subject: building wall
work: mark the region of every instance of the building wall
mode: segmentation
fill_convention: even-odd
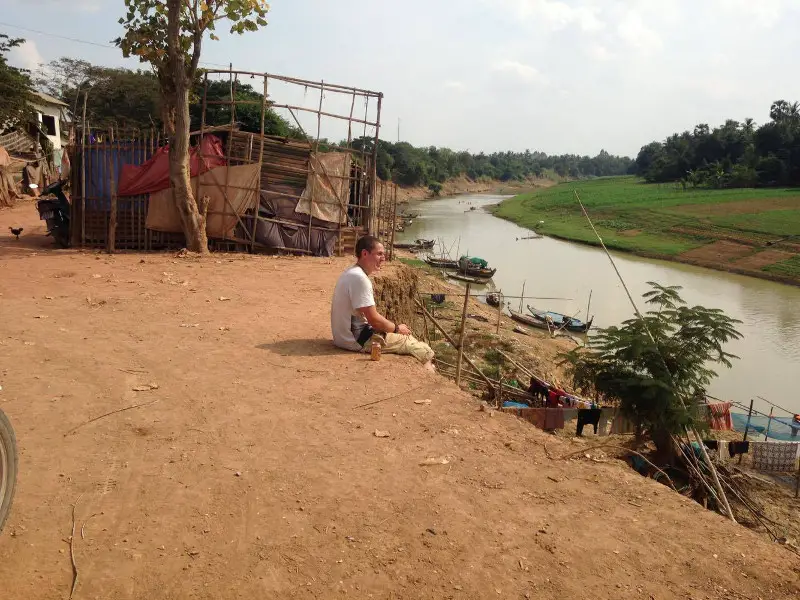
[[[61,110],[59,107],[33,103],[33,106],[37,112],[38,121],[42,124],[44,131],[48,128],[44,126],[46,121],[53,123],[54,128],[48,134],[48,138],[56,150],[60,150],[62,146],[61,140],[60,123]],[[54,135],[49,134],[54,132]]]

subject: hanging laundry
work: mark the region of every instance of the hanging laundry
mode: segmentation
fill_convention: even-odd
[[[592,409],[582,409],[578,411],[577,425],[576,430],[576,436],[581,437],[584,425],[592,425],[594,430],[595,436],[598,432],[598,427],[602,411],[599,407]]]
[[[564,413],[562,408],[544,408],[545,416],[545,420],[543,429],[547,431],[549,430],[564,429]]]
[[[733,428],[730,411],[731,406],[731,402],[718,402],[714,403],[709,403],[708,405],[710,412],[710,425],[711,429],[728,431],[733,430]]]
[[[729,454],[731,458],[735,457],[738,454],[746,454],[749,452],[750,442],[748,441],[730,441],[728,445]]]
[[[800,450],[800,442],[751,442],[750,447],[752,452],[753,468],[760,471],[767,472],[789,472],[797,470],[798,451]]]
[[[444,303],[446,298],[445,294],[431,294],[431,301],[436,304],[442,304]]]
[[[718,460],[722,463],[726,463],[729,459],[729,455],[728,446],[729,442],[725,440],[719,440],[718,445]]]
[[[703,443],[707,449],[716,450],[718,449],[718,440],[703,440]]]

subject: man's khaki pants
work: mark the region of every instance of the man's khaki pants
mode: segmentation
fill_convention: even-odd
[[[386,333],[381,335],[375,334],[364,347],[365,352],[369,352],[373,342],[378,342],[382,347],[381,352],[402,355],[409,355],[414,357],[421,362],[425,363],[433,359],[434,353],[432,349],[425,343],[415,338],[411,335],[404,335],[392,333]]]

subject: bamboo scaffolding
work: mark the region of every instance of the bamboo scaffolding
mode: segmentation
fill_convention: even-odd
[[[456,385],[460,387],[461,368],[463,357],[463,351],[464,341],[466,336],[465,325],[469,299],[470,288],[471,284],[467,282],[466,293],[464,299],[464,303],[461,318],[458,351],[456,377]]]
[[[459,346],[446,331],[442,327],[434,317],[428,312],[423,303],[415,300],[415,301],[422,310],[424,316],[430,318],[433,325],[442,333],[445,338],[455,349]],[[486,383],[493,387],[493,382],[486,376],[482,372],[469,357],[464,353],[462,353],[463,358],[475,371],[479,373]]]

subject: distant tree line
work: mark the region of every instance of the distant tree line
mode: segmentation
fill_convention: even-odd
[[[751,117],[743,121],[727,120],[722,126],[712,129],[706,124],[697,125],[693,131],[673,134],[662,142],[652,142],[641,149],[635,161],[635,172],[649,182],[679,182],[685,186],[719,188],[769,186],[800,186],[800,103],[779,100],[771,104],[769,122],[757,127]]]
[[[481,153],[474,154],[467,151],[457,151],[441,147],[416,147],[406,142],[391,143],[380,139],[377,154],[377,171],[380,178],[408,186],[433,185],[454,177],[465,176],[473,180],[488,179],[503,181],[519,181],[535,177],[543,177],[549,172],[561,177],[579,178],[624,175],[632,168],[632,160],[627,157],[614,156],[603,150],[595,157],[572,155],[548,155],[542,152],[497,152],[489,154]],[[358,148],[372,149],[373,139],[362,138],[353,142]]]
[[[473,180],[486,179],[505,181],[517,181],[553,174],[560,177],[581,178],[621,175],[633,169],[633,161],[627,157],[614,156],[603,150],[595,157],[566,154],[553,157],[542,152],[517,152],[473,153],[436,147],[416,147],[406,142],[392,143],[381,139],[377,154],[377,172],[379,177],[406,186],[428,186],[433,189],[450,178],[465,176]],[[149,71],[97,66],[81,60],[64,57],[47,64],[36,73],[35,83],[38,87],[65,102],[79,116],[82,111],[83,94],[87,92],[87,118],[92,126],[101,128],[111,126],[133,129],[161,128],[164,123],[157,77]],[[262,94],[248,84],[239,82],[234,90],[235,100],[251,102],[237,105],[235,119],[243,131],[260,132]],[[206,91],[206,127],[230,123],[230,106],[214,103],[230,100],[230,83],[222,81],[210,81]],[[268,108],[265,115],[265,134],[304,140],[304,135],[298,126]],[[190,110],[192,130],[201,129],[203,85],[197,82]],[[374,139],[366,137],[353,140],[353,147],[372,152]],[[321,150],[329,149],[332,145],[329,140],[321,140]]]

